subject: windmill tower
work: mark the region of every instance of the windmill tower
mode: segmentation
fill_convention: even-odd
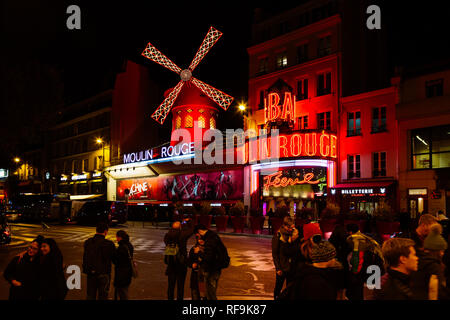
[[[226,110],[233,101],[232,97],[192,76],[192,73],[196,67],[222,35],[222,33],[211,26],[194,58],[188,68],[183,70],[160,52],[149,42],[142,55],[155,62],[178,74],[181,78],[178,84],[173,88],[166,91],[164,100],[151,117],[162,125],[171,109],[173,117],[172,123],[172,133],[177,129],[187,129],[191,134],[192,140],[194,137],[194,128],[195,124],[203,130],[211,129],[215,129],[217,121],[218,111],[217,105]]]

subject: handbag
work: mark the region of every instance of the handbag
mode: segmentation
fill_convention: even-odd
[[[133,278],[137,278],[138,276],[137,266],[136,263],[132,257],[131,258],[130,252],[128,247],[127,246],[128,257],[129,255],[130,262],[132,269],[132,276]]]

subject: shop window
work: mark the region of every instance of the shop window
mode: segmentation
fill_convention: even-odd
[[[198,127],[201,128],[205,128],[206,126],[206,122],[204,117],[203,116],[199,116],[198,119]]]
[[[347,136],[354,136],[361,135],[361,115],[360,111],[355,111],[357,112],[348,112],[347,131]]]
[[[214,118],[212,116],[210,119],[210,129],[216,129],[216,122]]]
[[[177,116],[175,124],[176,129],[180,129],[181,127],[182,121],[180,116]]]
[[[323,130],[331,130],[331,112],[324,112],[322,113],[318,113],[317,116],[318,129]]]
[[[308,44],[304,44],[297,47],[297,63],[299,64],[308,61]]]
[[[425,89],[426,91],[426,97],[429,98],[437,96],[442,96],[443,94],[443,79],[436,79],[438,80],[426,81]]]
[[[317,54],[319,58],[327,55],[331,54],[331,36],[325,36],[327,37],[320,38],[318,42],[318,50]]]
[[[373,153],[373,176],[374,178],[379,177],[385,177],[386,175],[386,152],[376,152],[378,153]]]
[[[361,177],[360,168],[360,155],[348,155],[347,162],[348,160],[348,178],[350,179],[355,178],[359,178]]]
[[[317,79],[317,96],[321,96],[323,95],[330,94],[331,92],[331,72],[327,72],[327,73],[318,74]]]
[[[371,133],[374,133],[383,132],[387,131],[386,126],[386,107],[376,107],[378,108],[373,108],[372,117],[372,129]]]
[[[185,117],[185,128],[193,128],[193,120],[192,116],[189,115]]]
[[[411,134],[412,152],[412,165],[413,169],[445,168],[450,168],[450,125],[442,126],[427,128],[412,130]]]
[[[279,69],[286,68],[288,64],[287,56],[287,52],[286,51],[277,55],[276,60],[276,65],[277,69]]]
[[[297,83],[297,98],[296,96],[297,101],[307,99],[308,97],[308,79],[304,79],[302,80],[298,80]]]
[[[300,130],[304,129],[308,129],[308,116],[303,116],[298,118],[298,127]]]

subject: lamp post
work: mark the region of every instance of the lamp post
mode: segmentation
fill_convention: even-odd
[[[246,126],[247,112],[247,107],[244,102],[243,104],[242,101],[238,106],[238,110],[240,111],[243,116],[243,130],[246,130]]]

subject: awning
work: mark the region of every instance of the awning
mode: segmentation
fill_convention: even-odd
[[[352,183],[348,183],[338,184],[331,188],[338,189],[343,189],[358,188],[362,188],[381,187],[388,187],[394,183],[394,181],[386,181],[382,182],[364,182]]]
[[[89,195],[72,195],[70,196],[70,200],[83,200],[99,198],[100,197],[104,195],[102,194],[91,194]]]

